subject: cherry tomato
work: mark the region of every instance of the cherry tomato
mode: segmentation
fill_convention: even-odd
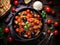
[[[37,18],[40,18],[40,15],[37,15]]]
[[[24,13],[27,14],[26,10]]]
[[[30,26],[34,26],[34,23],[30,23]]]
[[[51,1],[49,1],[48,4],[51,5],[54,3]]]
[[[10,31],[8,27],[7,26],[4,30],[5,33],[8,33]]]
[[[11,8],[12,12],[15,12],[16,9],[13,7]]]
[[[21,24],[19,27],[20,29],[24,27],[22,26]]]
[[[28,12],[24,11],[23,10],[22,15],[27,14],[27,13]]]
[[[36,23],[39,24],[40,23],[38,19]]]
[[[30,11],[31,10],[27,9],[27,13],[30,13]]]
[[[53,10],[51,12],[53,16],[55,13],[55,11]]]
[[[13,2],[13,3],[16,7],[19,3],[17,0]]]
[[[51,30],[47,30],[47,33],[50,34],[51,32]]]
[[[34,20],[35,25],[36,24],[39,24],[40,23],[39,20]]]
[[[58,22],[54,22],[54,26],[58,26],[60,24]]]
[[[52,21],[49,19],[47,20],[47,24],[51,24]]]
[[[37,20],[34,20],[34,23],[37,23]]]
[[[21,31],[24,32],[24,28],[20,28]]]
[[[8,37],[7,41],[10,42],[14,41],[13,40],[13,38],[12,37]]]
[[[29,32],[26,34],[29,36],[32,34]]]
[[[19,19],[21,18],[17,19],[17,23],[18,22],[22,21]]]
[[[48,5],[46,8],[45,6],[45,11],[49,13],[51,10],[51,9]]]
[[[30,21],[31,23],[31,19],[27,19],[29,23]]]
[[[16,30],[17,34],[19,32],[19,28],[16,28],[15,32]]]
[[[29,28],[30,31],[32,31],[32,28]]]
[[[56,30],[52,33],[55,35],[59,34],[58,33],[58,30]]]
[[[29,18],[32,18],[32,15],[31,14],[27,14],[28,19]]]
[[[18,19],[19,17],[20,16],[15,16],[15,19]]]
[[[30,19],[29,17],[28,22],[30,22],[30,23],[34,21],[31,17]]]
[[[22,23],[18,23],[18,24],[21,28],[22,24]]]

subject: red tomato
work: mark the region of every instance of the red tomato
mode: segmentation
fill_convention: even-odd
[[[19,19],[21,18],[17,19],[17,23],[18,22],[22,21]]]
[[[50,34],[51,32],[51,30],[47,30],[47,33]]]
[[[21,31],[24,32],[24,28],[20,28]]]
[[[18,19],[19,17],[20,16],[15,16],[15,19]]]
[[[7,26],[4,30],[5,33],[8,33],[9,32],[9,28]]]
[[[29,28],[30,31],[32,31],[32,28]]]
[[[27,14],[27,12],[25,11],[23,11],[22,14]]]
[[[34,20],[35,25],[36,24],[39,24],[40,23],[39,20]]]
[[[27,14],[28,19],[29,18],[32,18],[32,15],[31,14]]]
[[[13,7],[11,8],[12,12],[15,12],[16,9]]]
[[[37,23],[37,20],[34,20],[34,23]]]
[[[51,4],[54,2],[50,1],[48,3],[49,5],[53,5]]]
[[[13,40],[13,38],[12,37],[8,37],[7,41],[10,42],[14,41]]]
[[[29,36],[32,34],[29,32],[26,34]]]
[[[55,11],[53,10],[51,12],[53,16],[55,13]]]
[[[31,22],[30,18],[29,20],[28,18],[28,22]]]
[[[51,9],[48,5],[46,8],[45,6],[45,11],[49,13],[51,10]]]
[[[30,23],[30,26],[34,26],[34,23]]]
[[[21,23],[18,23],[19,26],[21,26]]]
[[[20,24],[19,28],[23,28],[22,24],[21,26]]]
[[[26,10],[24,13],[27,14]]]
[[[36,23],[39,24],[40,23],[38,19]]]
[[[17,34],[19,32],[19,28],[16,28],[15,32],[16,30]]]
[[[54,26],[58,26],[60,24],[58,22],[54,22]]]
[[[58,34],[58,30],[56,30],[53,32],[55,36],[56,35]]]
[[[27,9],[27,13],[30,13],[30,11],[31,10]]]
[[[40,18],[40,15],[37,15],[37,18]]]
[[[30,18],[29,17],[28,22],[32,22],[34,21]]]
[[[51,24],[52,21],[49,19],[48,21],[47,19],[47,24]]]
[[[22,23],[18,23],[18,24],[21,28],[22,24]]]
[[[13,3],[16,7],[19,3],[17,0],[13,2]]]

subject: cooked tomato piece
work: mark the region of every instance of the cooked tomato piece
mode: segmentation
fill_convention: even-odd
[[[40,15],[37,15],[37,18],[40,18]]]
[[[16,16],[15,15],[15,19],[18,19],[20,17]]]
[[[17,34],[19,32],[19,28],[16,28],[15,32],[16,30]]]
[[[18,22],[22,21],[19,19],[21,18],[17,19],[17,23]]]
[[[33,28],[31,27],[29,29],[31,32]]]
[[[38,19],[36,23],[39,24],[40,23]]]
[[[29,21],[30,23],[34,21],[32,19],[28,19],[28,23]]]
[[[23,10],[22,15],[27,14],[27,13],[28,12],[24,11]]]
[[[27,17],[32,18],[32,14],[29,14],[28,12]]]
[[[29,32],[26,34],[29,36],[32,34]]]
[[[34,23],[37,23],[37,20],[34,20]]]
[[[20,28],[21,31],[24,32],[24,28]]]
[[[34,23],[30,23],[30,26],[34,26],[35,24]]]
[[[30,13],[30,10],[29,9],[25,10],[28,12],[26,13]]]

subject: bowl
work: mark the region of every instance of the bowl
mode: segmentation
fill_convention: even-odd
[[[15,40],[22,41],[23,42],[24,40],[24,42],[34,40],[40,37],[41,34],[43,30],[43,24],[44,26],[43,19],[40,12],[34,9],[30,8],[24,8],[20,10],[15,14],[14,18],[13,16],[12,25],[12,30],[13,28],[12,32],[12,36],[15,38],[17,39]],[[14,20],[15,20],[15,16],[17,16],[19,12],[27,10],[28,9],[37,13],[39,14],[37,15],[41,15],[40,16],[39,20],[40,19],[42,23],[41,29],[40,27],[40,32],[37,36],[30,38],[25,38],[21,37],[18,33],[16,33],[14,26],[15,25]]]

